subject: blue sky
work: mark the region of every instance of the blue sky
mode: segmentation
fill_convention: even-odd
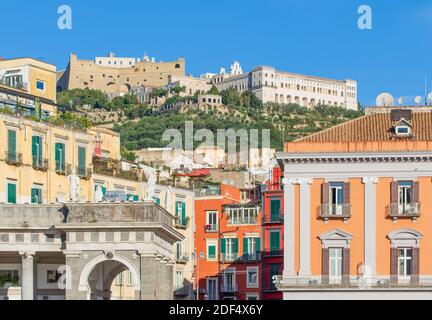
[[[352,78],[358,81],[360,102],[364,105],[373,104],[377,94],[386,90],[396,96],[413,96],[423,94],[425,75],[429,75],[429,91],[432,81],[432,1],[428,0],[271,0],[226,0],[210,1],[206,0],[170,1],[124,0],[120,1],[48,0],[40,1],[23,0],[17,1],[1,1],[2,25],[0,29],[0,57],[8,58],[29,56],[42,59],[55,64],[62,70],[66,65],[70,51],[82,58],[91,59],[113,50],[118,56],[143,56],[145,52],[159,60],[167,61],[182,57],[186,59],[186,72],[197,76],[205,72],[217,72],[220,66],[228,67],[235,58],[240,61],[244,70],[249,70],[255,66],[265,64],[287,71],[341,79]],[[73,11],[73,30],[62,31],[57,28],[57,8],[63,4],[70,5]],[[372,7],[373,30],[358,30],[357,25],[357,9],[362,3]]]

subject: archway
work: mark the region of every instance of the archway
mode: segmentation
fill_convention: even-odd
[[[89,261],[82,271],[78,290],[87,292],[87,299],[92,300],[111,300],[109,299],[124,300],[135,299],[139,297],[140,287],[140,279],[139,274],[135,266],[126,259],[108,252],[107,254],[98,256]],[[127,281],[114,281],[119,278],[123,279],[125,274],[129,277]]]

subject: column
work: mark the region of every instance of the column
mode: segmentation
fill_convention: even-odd
[[[369,269],[363,271],[366,273],[368,270],[371,276],[373,276],[376,274],[376,184],[378,181],[378,177],[364,177],[362,180],[365,186],[364,203],[364,266]]]
[[[283,278],[295,276],[294,260],[295,254],[295,189],[295,185],[296,179],[289,178],[285,178],[282,180],[284,191],[284,263]]]
[[[34,258],[35,252],[20,252],[22,259],[21,283],[21,294],[22,300],[34,300]]]
[[[312,178],[299,178],[298,182],[300,185],[300,250],[300,263],[299,276],[309,276],[311,272],[310,269],[310,220],[311,212],[310,197],[310,193]]]

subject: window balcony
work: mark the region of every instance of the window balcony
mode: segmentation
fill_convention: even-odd
[[[236,261],[239,257],[237,253],[232,253],[226,254],[228,253],[223,253],[220,255],[220,259],[222,263],[230,263]]]
[[[92,170],[89,168],[85,168],[78,166],[76,166],[76,173],[79,177],[83,179],[88,180],[90,179],[92,174]]]
[[[174,291],[174,296],[179,297],[185,297],[189,295],[189,286],[184,286],[180,288],[176,288]]]
[[[399,218],[411,218],[415,221],[420,215],[421,211],[421,207],[420,203],[405,203],[403,204],[393,203],[386,207],[387,213],[387,215],[395,221]]]
[[[5,162],[10,165],[21,166],[23,162],[22,155],[22,153],[19,153],[6,151],[5,156]]]
[[[14,82],[10,81],[5,77],[1,77],[0,80],[0,85],[6,86],[24,91],[28,91],[28,84],[25,82],[20,81],[18,82]]]
[[[250,262],[255,262],[260,261],[261,256],[259,252],[255,252],[257,253],[247,253],[240,256],[236,261],[239,262],[247,263]]]
[[[227,225],[254,225],[258,223],[257,221],[257,217],[253,216],[255,217],[242,218],[232,219],[228,219]]]
[[[33,157],[32,166],[35,170],[46,171],[48,171],[48,159],[45,159],[37,157]]]
[[[221,293],[225,293],[232,294],[238,292],[238,285],[233,283],[225,283],[227,284],[222,284],[220,287],[220,291]]]
[[[66,175],[66,176],[71,174],[72,172],[71,165],[69,164],[67,164],[56,161],[56,163],[55,170],[57,174],[62,175]]]
[[[183,219],[180,217],[176,216],[175,219],[175,225],[174,225],[176,228],[186,230],[189,225],[190,219],[191,218],[187,217],[184,219]]]
[[[265,215],[263,221],[264,224],[283,224],[284,220],[283,214],[281,211],[278,215],[274,215],[268,214],[270,215]]]
[[[205,233],[214,233],[218,232],[218,225],[216,224],[207,224],[209,225],[205,225]]]
[[[322,204],[319,208],[319,217],[323,219],[326,223],[328,219],[342,219],[345,221],[351,217],[351,204]]]
[[[284,255],[283,250],[282,250],[278,248],[271,248],[266,250],[265,251],[265,256],[268,257],[279,257]]]
[[[178,255],[177,255],[176,259],[176,263],[181,264],[185,264],[189,261],[189,257],[186,253],[182,253]]]

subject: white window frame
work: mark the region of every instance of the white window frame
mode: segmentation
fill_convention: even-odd
[[[176,269],[175,276],[175,289],[177,290],[183,288],[184,279],[183,270],[179,269]]]
[[[332,284],[336,284],[341,283],[342,279],[343,269],[343,248],[341,247],[330,247],[329,250],[329,282]],[[340,271],[336,274],[332,274],[332,265],[333,261],[335,263],[335,267],[336,271]],[[340,255],[332,256],[331,251],[340,253]]]
[[[401,181],[399,182],[398,183],[398,213],[400,214],[407,213],[408,209],[411,207],[412,201],[412,190],[413,190],[411,181]]]
[[[411,278],[412,273],[412,260],[413,256],[412,247],[399,247],[398,249],[397,247],[398,255],[398,262],[397,260],[398,268],[398,282],[409,282]],[[408,262],[410,265],[411,273],[409,274],[408,275],[407,270]],[[400,269],[400,264],[401,260],[403,263],[403,270]],[[403,257],[399,256],[400,251],[404,252],[403,253]],[[408,256],[408,250],[412,251],[411,252],[411,256]]]
[[[219,298],[219,292],[218,285],[219,282],[217,277],[207,277],[206,280],[206,287],[207,299],[210,300],[218,300]],[[209,282],[211,281],[215,283],[214,290],[215,296],[210,299],[209,288]]]
[[[222,275],[223,283],[224,288],[231,286],[234,290],[236,286],[236,269],[234,268],[227,268],[223,271]],[[228,279],[229,279],[228,275],[231,275],[230,279],[232,279],[232,282],[231,280],[229,284],[227,280]]]
[[[218,229],[218,211],[214,210],[210,210],[212,211],[206,211],[206,225],[215,226],[216,226],[215,229],[216,230],[210,229],[210,231],[217,231]],[[214,220],[209,218],[213,215],[215,216],[215,220],[212,224],[210,220]]]
[[[332,215],[342,215],[343,195],[343,183],[330,183],[329,190],[329,198],[330,206],[331,206],[329,211],[331,216]],[[335,204],[333,201],[333,194],[335,194]]]
[[[207,239],[206,242],[206,261],[217,261],[218,259],[218,240],[216,239]],[[210,245],[213,246],[215,246],[215,258],[211,258],[211,260],[208,256],[209,251],[209,247]]]
[[[246,296],[246,300],[252,300],[248,298],[252,297],[257,299],[255,300],[259,300],[259,294],[257,293],[247,293]]]
[[[246,284],[247,288],[258,288],[259,286],[259,268],[255,266],[253,267],[247,267],[246,276]],[[255,272],[256,274],[256,283],[250,283],[249,280],[249,273],[251,272]]]
[[[46,81],[38,79],[37,78],[35,85],[36,89],[40,91],[45,92],[46,90]],[[43,84],[43,89],[38,88],[38,82]]]

